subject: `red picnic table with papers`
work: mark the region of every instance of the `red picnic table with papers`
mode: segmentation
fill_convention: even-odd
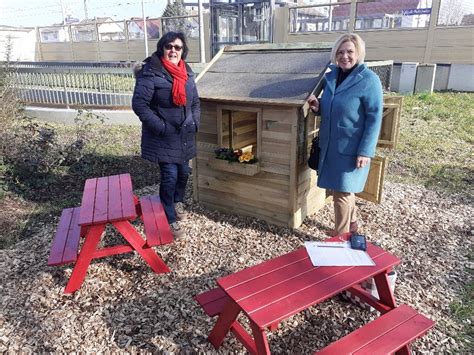
[[[68,283],[65,289],[65,293],[72,293],[81,287],[92,259],[136,251],[141,256],[154,272],[159,273],[170,272],[169,268],[151,247],[172,242],[173,238],[162,206],[158,196],[145,196],[139,200],[133,193],[131,178],[129,174],[111,176],[88,179],[85,183],[81,207],[64,209],[55,237],[48,262],[49,265],[57,265],[75,261],[75,265]],[[125,239],[127,244],[98,248],[99,242],[104,235],[107,225],[112,225]],[[130,222],[141,216],[145,226],[146,241]],[[79,253],[80,237],[84,237],[84,242]]]
[[[226,335],[231,331],[244,346],[253,354],[270,354],[270,349],[265,329],[275,330],[280,322],[310,307],[321,303],[345,290],[349,290],[383,314],[378,320],[390,328],[384,332],[386,339],[393,338],[391,329],[401,330],[400,325],[407,322],[417,312],[407,306],[400,307],[395,311],[396,306],[394,297],[386,274],[401,261],[390,253],[368,242],[368,253],[375,262],[375,266],[314,267],[305,248],[300,249],[218,279],[217,283],[220,288],[205,292],[195,297],[209,316],[220,315],[208,338],[215,348],[220,348]],[[360,349],[373,341],[374,329],[382,329],[384,325],[376,324],[352,336],[349,340],[345,339],[343,344],[338,344],[325,353],[330,354],[347,354],[359,342],[365,343],[357,345]],[[406,349],[400,353],[408,353],[408,343],[431,327],[433,322],[427,319],[421,330],[411,327],[404,337],[396,337],[393,349]],[[363,289],[357,284],[374,276],[379,296],[379,300]],[[242,311],[248,319],[252,330],[250,335],[236,318]],[[377,335],[379,341],[386,343],[385,339]],[[350,233],[341,237],[347,239]],[[336,241],[340,236],[329,240]],[[380,353],[376,351],[370,354]]]

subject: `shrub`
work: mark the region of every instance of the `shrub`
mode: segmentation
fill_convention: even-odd
[[[23,110],[22,104],[16,97],[12,83],[12,68],[5,64],[0,74],[1,96],[0,112],[1,148],[1,165],[4,172],[2,185],[4,189],[8,185],[14,185],[48,183],[48,176],[55,172],[58,167],[72,165],[81,159],[84,154],[86,145],[90,142],[90,136],[91,128],[94,123],[103,123],[104,117],[85,110],[79,109],[75,120],[75,134],[65,139],[58,134],[55,127],[45,122],[35,120],[26,116]]]

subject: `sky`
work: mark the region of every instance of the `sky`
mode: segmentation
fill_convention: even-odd
[[[69,14],[73,17],[83,20],[85,18],[84,13],[84,0],[0,0],[0,25],[23,27],[45,26],[62,23],[62,17],[61,2],[64,8],[66,16]],[[86,0],[88,16],[89,18],[98,17],[110,17],[116,20],[130,19],[132,17],[141,17],[142,13],[141,0]],[[143,0],[145,9],[146,16],[152,18],[161,16],[168,0]]]

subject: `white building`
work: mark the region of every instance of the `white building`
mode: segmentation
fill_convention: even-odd
[[[10,60],[13,61],[35,61],[36,32],[34,28],[19,28],[7,26],[0,26],[0,61]]]

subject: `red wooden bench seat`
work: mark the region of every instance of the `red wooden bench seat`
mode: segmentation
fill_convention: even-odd
[[[195,296],[195,299],[203,309],[209,317],[213,317],[218,315],[222,312],[224,307],[230,299],[226,293],[220,288],[216,288],[211,290],[207,291]],[[278,321],[267,328],[272,331],[278,329]],[[236,321],[233,326],[233,331],[235,335],[235,330],[240,324]]]
[[[140,203],[145,232],[148,247],[166,244],[173,242],[173,236],[162,205],[158,195],[151,196],[144,196],[140,198]]]
[[[80,211],[80,207],[75,208],[68,208],[63,210],[60,219],[53,242],[48,261],[48,265],[59,265],[74,262],[77,260],[80,238],[81,226],[78,224]]]
[[[408,345],[417,338],[425,334],[428,330],[434,326],[435,322],[422,315],[412,308],[406,305],[401,305],[378,318],[326,347],[315,353],[319,355],[360,354],[369,354],[373,355],[382,354],[392,354]]]
[[[220,314],[225,306],[229,299],[225,292],[220,288],[217,288],[204,292],[194,297],[196,300],[203,309],[208,316],[213,317]]]

